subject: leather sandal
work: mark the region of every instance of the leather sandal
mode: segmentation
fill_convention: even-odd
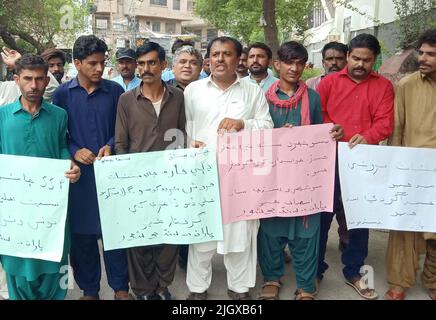
[[[263,283],[261,293],[259,297],[259,300],[279,300],[279,293],[281,285],[279,281],[267,281]]]
[[[350,286],[363,298],[369,300],[373,300],[378,298],[378,295],[374,289],[360,287],[360,277],[357,277],[350,280],[346,280],[345,283]]]
[[[405,296],[405,291],[399,292],[401,291],[395,291],[392,289],[390,289],[385,293],[384,298],[386,300],[404,300],[406,295]]]
[[[315,300],[315,296],[312,294],[306,292],[301,289],[297,289],[294,294],[295,294],[295,300]]]

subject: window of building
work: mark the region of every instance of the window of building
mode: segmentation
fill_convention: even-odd
[[[207,40],[208,42],[217,37],[217,30],[215,29],[208,29],[207,32]]]
[[[167,0],[150,0],[150,4],[153,5],[167,6]]]
[[[173,10],[180,10],[180,0],[173,0]]]
[[[175,23],[171,23],[167,22],[166,25],[166,33],[171,34],[176,34],[176,25]]]
[[[194,11],[195,3],[196,2],[192,0],[188,0],[187,3],[187,10],[191,12]]]
[[[319,26],[328,20],[327,19],[327,18],[322,5],[321,1],[316,1],[312,10],[312,11],[309,16],[309,24],[311,28],[314,28]]]
[[[96,28],[99,29],[107,29],[108,27],[108,20],[106,19],[96,19]]]
[[[155,32],[160,32],[160,22],[152,22],[152,31]]]

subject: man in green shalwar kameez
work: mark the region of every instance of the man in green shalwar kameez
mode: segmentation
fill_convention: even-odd
[[[278,299],[280,279],[284,275],[285,265],[283,249],[287,243],[292,256],[292,263],[296,276],[297,284],[296,299],[313,299],[316,288],[315,280],[317,271],[320,223],[320,213],[302,217],[280,217],[261,219],[258,235],[258,258],[265,282],[262,287],[261,299]],[[307,50],[299,43],[291,41],[282,44],[278,52],[278,59],[275,63],[275,68],[279,71],[280,79],[272,85],[266,94],[275,128],[288,127],[323,123],[320,100],[319,96],[314,90],[307,88],[306,84],[300,79],[308,59]],[[331,132],[333,138],[338,139],[342,134],[341,126],[335,126]]]
[[[42,98],[45,89],[49,81],[47,75],[48,65],[41,57],[31,54],[26,54],[15,62],[16,73],[14,78],[22,94],[19,99],[15,102],[0,108],[0,154],[4,154],[61,159],[70,159],[66,137],[68,120],[66,112],[62,109],[46,102]],[[0,255],[0,260],[7,275],[8,291],[11,300],[33,300],[64,299],[67,291],[67,285],[62,279],[65,275],[61,268],[68,264],[69,238],[68,232],[66,228],[63,255],[60,262],[53,262],[36,259],[13,257],[15,256]],[[80,170],[78,166],[72,163],[72,168],[64,174],[73,184],[80,178]]]

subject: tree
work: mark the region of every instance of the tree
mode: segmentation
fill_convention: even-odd
[[[86,18],[88,14],[88,6],[91,1],[64,0],[2,0],[0,3],[0,37],[4,44],[9,47],[22,53],[31,51],[32,52],[41,53],[44,49],[55,46],[54,41],[56,38],[64,43],[69,44],[73,41],[77,32],[83,30],[86,25]]]
[[[420,33],[431,25],[433,20],[432,17],[436,8],[436,0],[393,0],[398,18],[397,22],[399,29],[397,33],[401,48],[405,48],[413,44],[418,38]]]
[[[304,31],[308,28],[308,14],[313,6],[314,0],[197,0],[195,3],[195,13],[219,29],[229,33],[238,38],[245,43],[249,43],[255,41],[264,41],[272,48],[274,53],[278,47],[279,39],[283,40],[287,39],[291,36],[302,36]]]

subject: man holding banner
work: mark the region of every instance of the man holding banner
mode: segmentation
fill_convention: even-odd
[[[122,87],[113,81],[102,79],[105,62],[105,54],[108,48],[105,42],[92,35],[78,37],[75,42],[73,48],[74,63],[78,73],[77,77],[63,84],[55,91],[53,102],[66,110],[69,118],[68,137],[68,145],[71,156],[78,162],[83,174],[82,179],[71,188],[69,208],[72,244],[70,256],[76,282],[84,293],[81,299],[88,300],[95,300],[99,299],[101,268],[98,240],[101,236],[101,228],[93,163],[97,160],[110,155],[114,146],[114,136],[117,104],[119,97],[125,91]],[[130,299],[129,294],[127,258],[125,250],[112,250],[103,252],[109,286],[114,290],[114,297],[117,301]]]
[[[168,85],[161,81],[162,71],[166,69],[165,51],[158,43],[148,42],[137,49],[138,69],[142,79],[141,85],[133,90],[124,93],[120,98],[118,105],[115,134],[115,154],[137,153],[185,147],[185,114],[183,93],[178,89]],[[173,280],[175,272],[178,252],[178,246],[173,244],[164,244],[129,248],[127,252],[129,270],[130,286],[139,300],[168,300],[172,298],[168,288]],[[175,144],[171,142],[174,135],[176,139]]]
[[[422,148],[436,148],[436,129],[435,125],[436,117],[436,29],[428,29],[418,40],[418,54],[419,70],[411,75],[404,78],[400,81],[396,89],[395,104],[395,125],[393,134],[389,141],[389,145]],[[436,300],[436,234],[432,233],[398,231],[390,230],[386,261],[387,280],[390,287],[384,297],[389,300],[404,300],[406,290],[414,286],[416,282],[416,272],[419,268],[419,256],[421,248],[425,248],[426,256],[422,276],[422,284],[429,290],[429,294],[432,300]]]
[[[341,140],[349,143],[350,148],[360,144],[371,144],[376,145],[390,136],[393,129],[393,104],[394,96],[392,84],[386,79],[375,73],[372,69],[381,50],[379,42],[374,36],[367,34],[360,34],[351,40],[347,57],[348,65],[344,69],[325,78],[321,81],[318,87],[325,123],[340,123],[344,129],[344,136]],[[377,294],[373,288],[365,288],[360,281],[361,277],[360,270],[363,265],[368,253],[369,230],[364,228],[349,230],[349,244],[342,253],[342,261],[344,265],[343,272],[347,284],[354,288],[360,296],[366,299],[377,299]],[[318,272],[318,281],[320,281],[328,267],[324,260],[328,233],[334,213],[324,213],[321,219],[320,248]],[[338,172],[335,185],[334,211],[343,210],[339,182]]]
[[[70,159],[66,141],[67,125],[67,113],[59,107],[48,103],[42,99],[46,87],[50,79],[47,75],[48,65],[41,57],[31,54],[27,54],[16,61],[14,79],[21,92],[21,97],[15,102],[0,108],[0,154],[4,154],[61,159]],[[56,262],[27,258],[22,258],[4,255],[0,255],[0,260],[3,265],[7,275],[8,288],[10,299],[15,300],[33,300],[64,299],[67,292],[66,286],[62,286],[61,279],[64,275],[60,272],[62,266],[68,265],[69,240],[68,229],[66,229],[61,262]],[[73,183],[80,178],[80,168],[72,162],[72,168],[64,174]]]
[[[284,263],[283,248],[288,244],[292,257],[292,263],[296,274],[297,288],[295,294],[296,300],[313,300],[316,289],[315,282],[317,268],[319,237],[320,214],[316,213],[308,216],[296,217],[278,217],[261,219],[258,237],[258,248],[259,262],[265,281],[262,287],[260,299],[270,300],[279,298],[280,278],[284,277]],[[276,128],[316,124],[322,124],[321,106],[318,94],[313,90],[308,88],[304,82],[300,80],[308,58],[307,50],[299,43],[291,41],[282,44],[278,52],[278,59],[274,64],[280,75],[280,79],[269,88],[266,95],[273,121]],[[332,135],[337,138],[342,138],[342,130],[340,126],[335,126],[332,131]]]
[[[273,126],[264,94],[257,85],[239,80],[236,75],[236,70],[242,50],[242,45],[235,39],[228,37],[218,37],[209,42],[207,53],[210,57],[211,77],[193,82],[187,86],[184,92],[188,135],[195,141],[191,144],[198,147],[205,144],[209,147],[215,149],[217,144],[217,131],[239,131],[245,129],[267,129]],[[240,300],[250,299],[249,288],[254,287],[256,278],[256,243],[258,227],[258,220],[252,220],[223,224],[224,240],[190,245],[189,249],[187,275],[187,284],[190,291],[188,299],[195,300],[205,300],[212,276],[212,259],[215,253],[223,254],[227,272],[228,294],[231,299]]]

